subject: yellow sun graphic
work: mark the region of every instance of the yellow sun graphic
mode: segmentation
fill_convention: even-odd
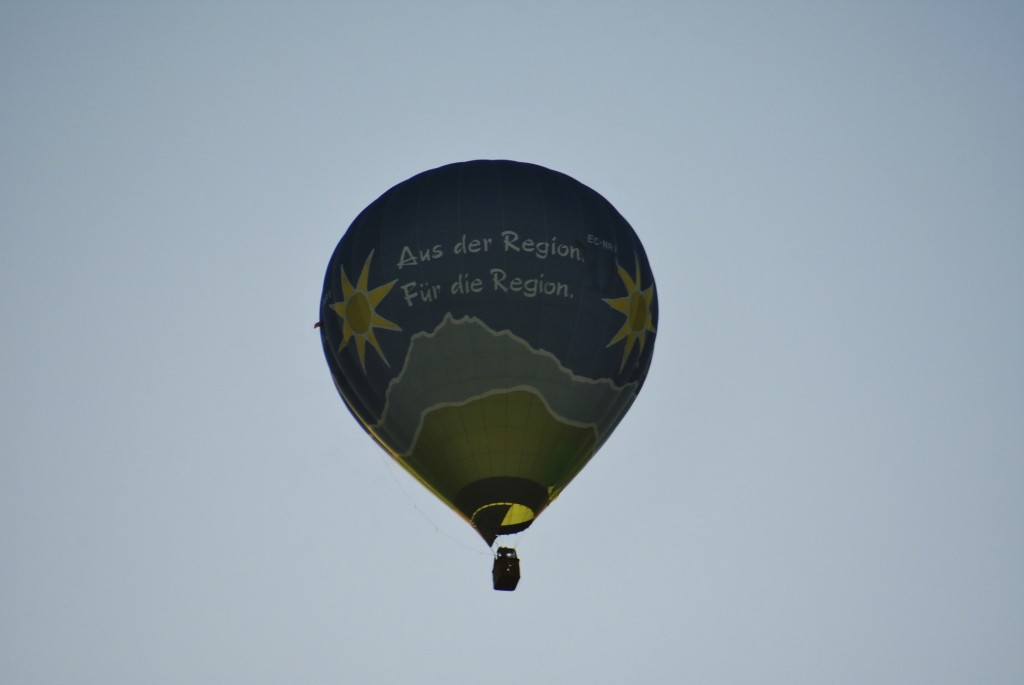
[[[351,340],[355,340],[358,356],[362,367],[365,372],[365,351],[367,342],[375,349],[382,360],[388,365],[374,332],[374,328],[401,331],[399,326],[377,314],[376,307],[392,289],[397,280],[370,290],[368,288],[369,269],[373,253],[371,249],[354,287],[349,280],[343,268],[341,273],[343,301],[328,306],[343,319],[343,339],[338,348],[339,353]]]
[[[635,260],[635,276],[631,276],[620,264],[618,268],[618,273],[626,287],[627,295],[619,298],[607,298],[602,301],[626,316],[626,320],[607,346],[609,347],[624,339],[625,343],[620,370],[621,371],[634,346],[639,343],[639,352],[643,350],[648,332],[655,333],[651,311],[651,306],[654,296],[654,284],[642,291],[641,287],[641,274],[638,256]]]

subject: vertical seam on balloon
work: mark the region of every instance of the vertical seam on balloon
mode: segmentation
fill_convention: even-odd
[[[500,225],[499,226],[501,231],[507,230],[504,191],[500,165],[492,163],[491,165],[494,170],[498,199]],[[507,449],[502,449],[502,463],[501,468],[507,473],[510,467],[509,462],[510,458]],[[506,410],[508,409],[508,398],[506,395],[504,399]],[[492,463],[492,470],[495,470],[497,465]],[[496,473],[491,475],[497,475]]]
[[[589,265],[586,260],[586,254],[583,255],[584,267],[581,272],[582,276],[581,281],[578,285],[578,293],[580,300],[575,308],[574,315],[570,337],[570,346],[578,345],[578,330],[584,304],[582,299],[588,285],[587,280]],[[586,230],[586,222],[580,199],[574,188],[569,189],[570,190],[576,210],[578,222],[578,228],[581,232]]]
[[[462,166],[458,170],[456,177],[456,202],[460,231],[463,230],[462,222],[463,218],[462,210],[463,208],[463,192],[464,174],[466,167]],[[458,413],[459,427],[461,431],[460,439],[468,444],[471,443],[465,421],[466,417],[461,413]],[[450,310],[446,313],[445,318],[453,318]]]

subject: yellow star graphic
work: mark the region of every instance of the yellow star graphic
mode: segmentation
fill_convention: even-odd
[[[400,331],[401,327],[377,314],[376,307],[385,298],[398,280],[393,281],[370,290],[368,286],[369,269],[373,254],[371,250],[359,275],[355,286],[349,281],[343,266],[341,276],[343,301],[328,306],[343,319],[343,339],[338,348],[339,352],[354,338],[360,363],[365,372],[365,351],[367,342],[375,349],[385,365],[389,365],[374,332],[374,328]]]
[[[648,332],[655,333],[651,311],[651,305],[654,298],[654,284],[641,290],[641,275],[638,256],[635,260],[635,276],[631,276],[622,266],[618,265],[618,273],[626,287],[627,295],[619,298],[606,298],[602,301],[626,316],[626,320],[607,346],[609,347],[624,339],[625,343],[620,369],[622,370],[634,346],[638,343],[640,353],[643,350]]]

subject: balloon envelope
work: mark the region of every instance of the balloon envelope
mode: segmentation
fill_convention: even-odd
[[[474,526],[489,545],[498,536],[524,530],[551,503],[607,439],[637,395],[648,372],[656,335],[658,308],[653,276],[641,243],[625,219],[599,194],[566,175],[536,165],[507,161],[471,161],[426,171],[390,189],[358,215],[336,248],[326,271],[320,314],[323,348],[337,389],[359,423],[401,465]]]

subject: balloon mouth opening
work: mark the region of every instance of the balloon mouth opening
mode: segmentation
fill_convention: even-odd
[[[456,508],[463,513],[490,547],[497,536],[518,533],[528,528],[549,500],[548,488],[535,481],[518,477],[500,476],[482,479],[469,484],[460,491],[453,500]]]
[[[521,504],[506,502],[499,502],[486,505],[476,510],[471,517],[472,523],[488,544],[492,546],[498,535],[508,535],[520,532],[528,528],[534,522],[535,514],[531,508]]]

